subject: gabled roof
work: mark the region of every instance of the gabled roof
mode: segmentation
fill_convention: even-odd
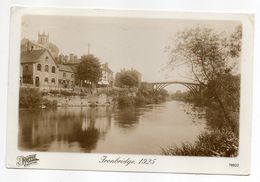
[[[73,69],[68,65],[58,64],[59,70],[62,71],[74,73]]]
[[[40,50],[36,50],[28,51],[21,52],[21,56],[20,59],[21,63],[35,63],[39,61],[38,58],[46,51],[48,50],[41,49]]]
[[[79,64],[75,64],[73,65],[68,65],[66,66],[70,66],[73,71],[76,72],[77,72],[77,68]]]
[[[32,63],[37,63],[39,61],[39,57],[46,51],[47,51],[51,58],[52,58],[54,63],[58,66],[55,59],[52,54],[51,54],[49,50],[43,49],[41,49],[39,50],[25,51],[21,52],[21,55],[20,60],[21,64]]]

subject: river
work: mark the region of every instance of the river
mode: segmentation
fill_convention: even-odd
[[[203,109],[194,112],[190,104],[178,101],[168,101],[163,103],[144,106],[136,108],[130,107],[120,109],[109,107],[78,107],[58,108],[54,110],[40,109],[38,110],[20,109],[19,114],[19,149],[29,151],[75,152],[104,153],[141,154],[161,154],[163,148],[175,145],[180,145],[184,142],[188,142],[193,143],[196,139],[198,135],[207,130],[205,117],[201,117],[203,114]]]

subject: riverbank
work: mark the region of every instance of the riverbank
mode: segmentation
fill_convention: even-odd
[[[185,97],[178,99],[173,100],[178,100],[185,103],[188,103],[193,106],[195,111],[195,107],[205,107],[205,112],[204,116],[207,122],[208,131],[203,133],[199,135],[195,143],[193,144],[186,142],[179,146],[174,145],[166,148],[162,149],[162,154],[166,155],[197,156],[205,156],[212,157],[210,156],[223,157],[235,157],[238,155],[239,143],[239,126],[238,124],[239,112],[234,112],[229,109],[228,115],[232,115],[233,120],[236,124],[231,126],[229,122],[225,118],[222,111],[219,107],[215,102],[210,102],[206,99],[201,100],[198,98],[190,98],[186,99]]]
[[[167,92],[162,92],[155,95],[151,89],[146,89],[141,88],[137,89],[124,89],[120,88],[112,89],[95,89],[97,90],[90,93],[84,93],[86,92],[76,93],[67,91],[63,91],[51,90],[47,92],[43,92],[36,88],[20,88],[20,92],[19,107],[22,108],[45,108],[64,107],[68,107],[99,106],[116,105],[120,107],[138,106],[150,104],[160,103],[166,101],[168,94]]]
[[[20,95],[19,104],[20,108],[45,108],[66,107],[76,107],[91,106],[89,107],[96,106],[104,106],[114,104],[113,102],[113,98],[112,97],[105,94],[101,94],[97,93],[91,94],[84,93],[76,94],[72,92],[64,91],[60,92],[56,91],[42,92],[40,90],[33,88],[21,88],[20,91]]]
[[[139,88],[133,92],[129,89],[129,91],[127,92],[120,92],[117,96],[116,100],[119,106],[123,106],[121,107],[128,106],[140,106],[150,104],[156,104],[161,103],[166,101],[169,96],[168,92],[164,89],[163,89],[159,92],[155,92],[154,89],[147,84],[143,83],[144,84],[141,84]]]

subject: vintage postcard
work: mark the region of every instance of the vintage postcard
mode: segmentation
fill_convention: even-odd
[[[6,164],[8,168],[26,168],[119,171],[158,172],[229,174],[246,175],[250,174],[250,149],[252,97],[253,41],[254,17],[248,14],[206,13],[116,10],[66,9],[13,7],[11,10],[8,115]]]

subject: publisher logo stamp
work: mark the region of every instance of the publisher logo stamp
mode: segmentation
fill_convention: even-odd
[[[17,160],[16,165],[19,167],[29,167],[30,165],[37,164],[39,160],[36,156],[38,154],[31,154],[33,155],[24,156],[20,155],[22,156],[17,156]]]

